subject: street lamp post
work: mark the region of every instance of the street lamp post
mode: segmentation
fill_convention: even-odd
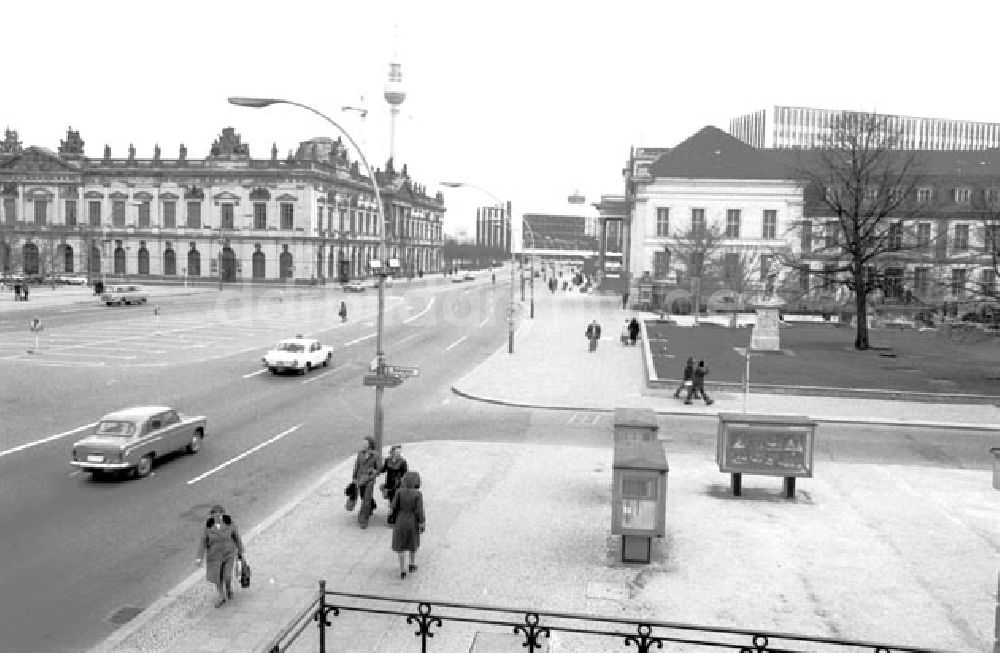
[[[227,99],[232,105],[254,108],[262,108],[275,104],[287,104],[304,109],[322,118],[344,135],[357,152],[367,174],[371,180],[376,200],[376,212],[379,224],[379,250],[378,259],[380,263],[386,253],[384,208],[376,178],[363,152],[348,132],[334,120],[310,106],[289,100],[272,98],[231,97]],[[376,348],[376,374],[380,377],[384,377],[386,372],[385,353],[383,349],[385,272],[380,264],[378,288],[378,302]],[[384,385],[375,385],[374,434],[376,450],[381,450],[383,438],[383,405]]]
[[[528,232],[531,239],[532,252],[530,260],[530,271],[529,269],[530,279],[529,283],[530,287],[530,318],[534,319],[534,262],[536,247],[533,231],[529,224],[526,220],[522,219],[522,226],[528,229]]]
[[[507,318],[508,322],[508,354],[514,354],[514,317],[516,309],[515,294],[515,273],[516,263],[514,249],[511,245],[511,256],[510,260],[511,274],[510,299]],[[452,188],[470,187],[477,189],[493,198],[495,202],[502,207],[504,202],[495,195],[485,189],[473,184],[466,182],[460,182],[442,181],[441,185]],[[512,219],[511,208],[509,200],[507,206],[508,219]]]

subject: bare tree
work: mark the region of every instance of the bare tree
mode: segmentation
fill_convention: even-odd
[[[845,112],[834,117],[824,147],[800,153],[798,175],[806,184],[807,204],[818,204],[828,220],[824,234],[807,231],[813,224],[808,219],[792,224],[800,231],[804,252],[782,256],[782,263],[801,271],[807,258],[822,260],[826,266],[819,282],[825,286],[842,286],[853,295],[857,319],[855,349],[864,350],[870,348],[867,322],[868,297],[879,284],[878,267],[885,262],[902,256],[902,252],[927,250],[933,242],[929,226],[918,228],[916,219],[925,216],[933,201],[921,187],[920,162],[917,152],[899,150],[900,133],[884,115]]]
[[[674,256],[677,261],[684,263],[688,276],[691,280],[691,292],[694,297],[694,313],[696,317],[700,313],[701,287],[702,280],[713,268],[717,263],[717,255],[722,250],[725,234],[715,225],[710,226],[694,223],[687,231],[675,233],[664,246],[664,251]]]
[[[973,300],[984,302],[997,302],[1000,298],[997,282],[1000,277],[1000,202],[988,196],[984,198],[984,209],[978,214],[975,229],[978,243],[968,243],[964,262],[982,267],[981,276],[977,279],[967,279],[961,284],[949,283],[949,288],[956,294],[969,294]],[[982,245],[982,250],[977,251],[974,245]]]

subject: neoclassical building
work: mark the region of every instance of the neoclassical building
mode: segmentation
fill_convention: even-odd
[[[15,132],[8,129],[0,146],[0,272],[30,275],[73,273],[116,278],[217,279],[224,281],[294,282],[364,277],[379,244],[376,202],[371,181],[348,156],[341,139],[318,138],[301,143],[296,153],[280,160],[274,145],[269,159],[251,159],[248,147],[232,127],[225,128],[204,159],[189,159],[183,143],[176,159],[162,158],[157,145],[152,159],[137,159],[132,145],[126,158],[113,158],[107,146],[103,158],[86,158],[80,133],[70,129],[56,152],[37,146],[22,148]],[[397,172],[391,159],[375,175],[385,209],[387,257],[400,259],[402,276],[440,271],[442,262],[444,200],[440,193],[432,196],[410,178],[405,165]]]

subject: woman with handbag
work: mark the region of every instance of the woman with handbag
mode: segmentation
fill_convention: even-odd
[[[401,455],[401,446],[397,444],[390,447],[390,455],[385,461],[381,470],[385,475],[385,481],[381,487],[383,498],[391,504],[392,501],[403,477],[408,470],[407,462]]]
[[[420,535],[425,530],[425,519],[419,474],[413,471],[409,471],[404,474],[400,487],[397,491],[392,502],[389,520],[393,525],[393,532],[391,548],[398,554],[400,578],[405,579],[407,571],[416,572],[415,555],[420,543]],[[405,566],[405,553],[409,551],[409,566]]]
[[[676,389],[674,396],[676,398],[680,398],[680,393],[683,391],[687,391],[693,386],[694,372],[694,362],[692,357],[688,357],[685,368],[684,368],[682,384]]]
[[[232,519],[220,504],[212,507],[198,546],[196,565],[200,566],[204,559],[206,566],[206,578],[215,585],[218,595],[215,607],[220,607],[233,597],[232,581],[234,566],[237,556],[242,560],[244,552],[242,540]]]
[[[377,505],[373,496],[376,479],[381,470],[382,464],[381,454],[375,447],[374,438],[366,435],[363,439],[364,445],[357,455],[352,476],[353,480],[356,485],[357,497],[360,504],[358,519],[359,526],[363,529],[367,528],[370,517]]]

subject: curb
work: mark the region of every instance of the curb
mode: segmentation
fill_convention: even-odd
[[[956,423],[897,419],[893,418],[861,417],[856,418],[827,416],[810,416],[811,420],[822,423],[860,424],[890,426],[903,426],[960,430],[1000,431],[1000,424]],[[503,406],[547,410],[613,413],[615,408],[557,405],[547,405],[513,401],[482,396],[461,389],[454,385],[449,388],[453,393],[466,399]],[[680,410],[654,410],[655,414],[660,415],[700,418],[716,418],[718,413],[693,412]],[[777,413],[753,412],[759,415],[778,415]]]
[[[91,649],[89,653],[102,653],[112,650],[141,629],[158,616],[167,607],[204,579],[205,573],[203,569],[199,568],[142,611],[135,619],[123,625]],[[336,463],[317,481],[267,517],[244,536],[244,542],[248,545],[275,523],[293,511],[302,503],[334,479],[340,470],[338,468],[351,458],[347,458]]]

